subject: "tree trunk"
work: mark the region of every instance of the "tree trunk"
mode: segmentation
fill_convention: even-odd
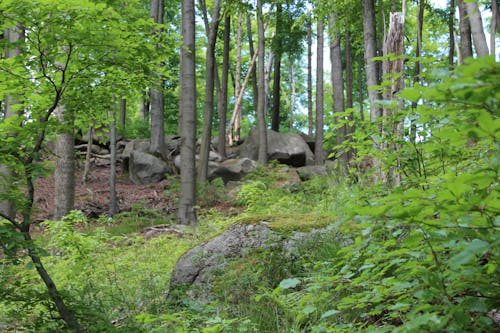
[[[74,126],[74,118],[71,111],[66,110],[62,105],[58,107],[57,115],[64,127],[61,133],[56,136],[56,160],[55,181],[55,185],[54,220],[60,220],[74,208],[75,190],[75,165],[74,142],[73,130]]]
[[[164,152],[164,111],[163,76],[159,73],[153,73],[153,85],[150,90],[150,107],[151,129],[150,152],[163,156]],[[151,16],[156,24],[163,24],[164,2],[163,0],[151,0]],[[153,34],[158,34],[162,31],[154,31]]]
[[[258,78],[259,82],[258,89],[258,105],[257,112],[258,134],[259,140],[258,157],[258,161],[263,164],[267,164],[268,157],[267,154],[267,136],[266,113],[265,69],[265,35],[262,8],[262,0],[257,0],[257,10],[258,32]]]
[[[84,170],[82,174],[81,184],[86,184],[90,170],[91,162],[91,157],[93,142],[93,134],[94,130],[93,126],[89,126],[88,135],[88,140],[85,158],[84,166]]]
[[[323,58],[324,40],[323,34],[324,28],[323,20],[319,17],[317,24],[317,48],[316,89],[316,119],[315,142],[315,165],[324,165],[323,148],[323,140],[324,136],[323,133],[324,99],[324,62]]]
[[[378,98],[378,94],[376,90],[370,88],[379,84],[377,70],[377,66],[373,58],[377,56],[376,51],[376,26],[375,15],[374,0],[362,0],[363,14],[363,36],[365,57],[366,77],[366,82],[368,90],[368,94],[370,103],[370,117],[373,122],[383,114],[376,102]]]
[[[351,36],[350,31],[347,31],[345,37],[345,54],[346,62],[345,66],[346,84],[346,108],[353,108],[353,56],[352,51]]]
[[[237,37],[236,60],[235,76],[234,85],[235,99],[237,99],[240,94],[241,89],[241,85],[242,53],[242,19],[241,14],[238,16]],[[241,106],[236,102],[230,124],[230,136],[231,134],[230,144],[239,143],[240,139],[241,131]]]
[[[224,43],[223,52],[222,75],[222,83],[220,96],[218,101],[219,123],[218,151],[222,158],[226,158],[226,132],[227,110],[228,84],[229,63],[230,41],[230,29],[231,17],[229,13],[226,13],[224,27],[224,37],[223,35]]]
[[[491,22],[490,41],[490,45],[491,55],[495,56],[496,44],[496,33],[500,33],[499,24],[499,18],[498,5],[497,0],[492,0],[492,6],[491,4],[492,12]]]
[[[276,4],[276,21],[275,46],[274,50],[275,56],[274,64],[273,99],[273,105],[271,117],[271,129],[279,133],[280,121],[280,115],[281,83],[281,65],[282,47],[281,38],[283,38],[281,30],[282,28],[282,6],[279,0]]]
[[[294,63],[292,59],[290,59],[289,76],[289,80],[291,89],[290,96],[290,104],[289,125],[289,129],[292,130],[293,128],[294,115],[295,111],[296,92],[296,88],[294,76]]]
[[[364,63],[363,54],[359,52],[358,59],[358,69],[357,73],[358,77],[357,82],[358,80],[358,91],[360,114],[360,118],[363,123],[365,121],[364,110],[364,100],[363,79],[363,73]]]
[[[140,115],[142,120],[148,120],[149,118],[149,113],[150,105],[148,95],[149,95],[146,89],[142,94],[140,100]]]
[[[118,211],[117,203],[116,186],[116,142],[117,138],[116,131],[116,110],[115,112],[116,104],[116,98],[113,98],[115,101],[114,105],[112,109],[111,117],[110,130],[110,178],[109,189],[110,193],[109,200],[109,215],[112,216]]]
[[[120,115],[119,119],[120,123],[120,130],[122,136],[125,137],[126,125],[126,118],[127,102],[126,98],[121,98],[120,103]]]
[[[257,71],[254,65],[252,72],[252,88],[254,100],[253,101],[254,106],[254,110],[257,110],[258,106],[258,86]],[[254,50],[254,46],[252,34],[252,31],[251,16],[249,15],[246,16],[247,29],[247,33],[249,42],[249,46],[250,56],[252,59],[255,52]]]
[[[215,0],[212,15],[212,22],[208,34],[208,42],[206,50],[205,89],[205,99],[203,125],[202,138],[200,151],[200,155],[198,179],[201,182],[206,182],[208,178],[208,164],[211,141],[212,124],[213,120],[214,94],[214,83],[215,61],[215,48],[218,29],[220,18],[220,0]]]
[[[307,80],[307,94],[308,116],[308,135],[312,137],[313,133],[314,124],[313,115],[313,110],[312,87],[312,27],[311,18],[309,17],[307,21],[307,40],[308,50],[307,57],[308,61]]]
[[[388,84],[384,91],[384,96],[385,106],[383,112],[384,125],[382,134],[383,142],[382,148],[389,149],[391,154],[398,156],[399,145],[398,141],[402,136],[402,121],[398,115],[399,111],[403,108],[402,102],[397,96],[404,86],[404,60],[399,58],[394,60],[385,59],[383,63],[383,73],[385,80],[390,80],[390,85]],[[384,41],[384,48],[383,52],[384,56],[393,55],[397,57],[404,54],[404,21],[405,23],[404,12],[390,13],[390,18],[389,29]],[[382,180],[388,184],[394,186],[400,186],[399,159],[398,157],[395,165],[390,165],[387,174],[385,174]],[[388,102],[396,101],[392,103]]]
[[[462,60],[473,56],[471,33],[470,21],[467,13],[464,0],[458,0],[459,15],[460,19],[459,23],[460,37],[460,48],[461,56]]]
[[[181,138],[181,189],[178,213],[178,219],[180,224],[191,225],[197,224],[196,201],[195,147],[196,135],[196,85],[195,56],[195,11],[194,0],[182,0],[181,8],[182,37],[183,43],[181,49],[181,76],[180,99],[180,112],[182,115]]]
[[[338,33],[335,33],[335,24],[333,15],[329,15],[328,19],[329,23],[330,41],[331,82],[333,99],[333,111],[335,115],[336,122],[338,122],[342,116],[338,116],[339,113],[343,114],[345,110],[344,101],[344,86],[342,66],[341,45],[340,37]],[[346,139],[346,126],[344,125],[337,129],[336,141],[337,145],[341,145]],[[347,169],[347,153],[343,150],[339,156],[343,169]]]
[[[489,52],[487,43],[484,31],[483,26],[481,15],[478,6],[477,2],[465,2],[466,10],[469,18],[473,42],[476,53],[478,57],[488,56]]]
[[[449,33],[449,48],[448,57],[449,69],[452,70],[454,66],[454,62],[455,42],[454,35],[455,27],[454,29],[455,11],[455,0],[450,0],[449,11],[448,23]]]

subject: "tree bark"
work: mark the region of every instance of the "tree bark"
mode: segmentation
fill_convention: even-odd
[[[200,151],[200,155],[198,179],[201,182],[206,182],[208,178],[208,164],[211,141],[212,124],[213,120],[214,94],[214,83],[215,61],[215,48],[218,29],[220,18],[220,0],[215,0],[212,15],[212,22],[208,32],[208,42],[206,51],[205,88],[205,99],[203,125],[202,138]]]
[[[313,115],[313,110],[312,87],[312,24],[310,16],[307,21],[307,43],[308,47],[307,56],[308,61],[307,80],[307,94],[308,116],[308,135],[312,137],[313,133],[314,124]]]
[[[333,15],[329,15],[328,19],[329,23],[330,39],[330,44],[331,80],[333,100],[333,112],[336,116],[336,122],[340,121],[339,113],[343,113],[345,111],[344,100],[344,84],[342,67],[341,44],[339,33],[335,33],[335,23]],[[346,126],[344,125],[337,129],[336,142],[338,146],[346,140]],[[342,151],[339,158],[344,169],[347,169],[347,152]]]
[[[289,129],[291,130],[293,129],[294,115],[295,111],[296,93],[296,86],[294,76],[294,63],[293,59],[290,59],[289,71],[290,93],[290,104],[289,125]]]
[[[158,73],[153,73],[153,85],[150,89],[150,110],[151,132],[150,152],[163,156],[164,152],[164,101],[163,86],[164,84],[162,75]],[[164,10],[164,0],[151,0],[151,16],[156,24],[163,24]],[[158,34],[162,31],[153,31],[153,34]]]
[[[257,110],[258,106],[258,86],[257,71],[255,67],[256,66],[254,66],[251,73],[252,73],[252,88],[254,100],[253,102],[254,106],[254,110]],[[252,31],[251,16],[247,14],[246,18],[247,26],[247,32],[249,44],[250,57],[252,57],[252,59],[255,52],[254,49],[253,36]]]
[[[275,55],[274,64],[273,91],[273,105],[271,117],[271,129],[279,133],[280,121],[281,80],[281,67],[282,45],[281,39],[283,38],[282,33],[282,6],[279,0],[276,4],[276,31],[274,39],[275,40],[274,51]]]
[[[363,34],[365,61],[366,82],[368,90],[368,94],[370,103],[370,117],[373,122],[382,115],[382,111],[376,102],[378,99],[378,92],[370,87],[379,85],[377,66],[373,58],[376,57],[376,28],[374,0],[362,0],[363,14]]]
[[[315,165],[324,165],[323,148],[323,142],[324,134],[323,136],[324,96],[324,62],[323,58],[324,40],[323,34],[324,26],[322,18],[319,18],[317,24],[317,51],[316,86],[316,119],[315,142]]]
[[[181,9],[182,37],[183,44],[181,48],[181,76],[180,99],[180,112],[182,115],[181,138],[181,189],[178,213],[178,219],[180,224],[197,224],[196,201],[195,146],[196,136],[196,86],[195,57],[195,11],[194,0],[182,0]]]
[[[121,98],[120,103],[120,115],[119,119],[120,123],[120,127],[121,135],[125,136],[126,126],[126,117],[127,103],[127,99],[125,98]]]
[[[353,108],[353,59],[351,39],[351,35],[350,31],[346,31],[345,40],[345,54],[346,62],[345,66],[346,84],[346,108]]]
[[[455,0],[450,0],[449,11],[448,23],[449,33],[449,48],[448,57],[449,69],[452,70],[454,66],[454,62],[455,42],[454,34],[455,28],[454,29],[455,13]]]
[[[60,220],[74,208],[75,190],[75,168],[74,139],[73,133],[74,123],[74,118],[71,111],[66,110],[62,104],[56,112],[57,115],[64,127],[61,133],[58,134],[56,140],[56,159],[55,182],[54,220]]]
[[[115,102],[111,112],[110,135],[110,169],[109,192],[110,190],[109,199],[109,215],[113,217],[118,210],[117,204],[116,183],[116,142],[117,138],[116,131],[116,110],[115,112],[116,104],[116,98],[114,98]]]
[[[262,0],[257,0],[257,11],[258,33],[258,78],[259,82],[258,89],[258,101],[257,116],[259,144],[258,153],[258,161],[263,164],[267,164],[268,157],[267,154],[267,136],[266,113],[266,102],[265,79],[265,35],[263,18],[262,7]]]
[[[242,50],[242,19],[241,14],[238,17],[237,35],[236,56],[236,63],[234,83],[234,87],[235,99],[237,100],[241,90],[241,78],[242,56],[241,58]],[[235,143],[237,143],[240,141],[241,127],[241,108],[239,104],[235,103],[229,127],[229,142],[231,146]]]
[[[487,43],[483,27],[482,19],[479,10],[477,2],[465,2],[466,10],[469,18],[473,42],[476,53],[478,57],[488,56],[489,52]]]
[[[461,56],[462,60],[473,56],[472,43],[470,22],[467,13],[464,0],[458,0],[459,15],[460,21],[459,19],[460,41],[460,48]]]
[[[495,56],[496,44],[496,33],[500,33],[499,24],[499,16],[498,5],[497,0],[493,0],[491,1],[492,5],[491,4],[492,12],[491,22],[490,41],[490,45],[491,55]]]
[[[222,158],[226,158],[226,132],[227,110],[228,84],[229,63],[230,41],[230,35],[231,17],[229,13],[226,13],[224,27],[224,34],[223,38],[224,42],[223,51],[222,76],[222,83],[220,97],[218,101],[219,123],[218,151]]]

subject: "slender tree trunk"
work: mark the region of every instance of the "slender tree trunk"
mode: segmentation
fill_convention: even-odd
[[[379,84],[377,69],[377,65],[373,59],[376,55],[376,26],[375,15],[374,0],[362,0],[363,14],[363,34],[365,57],[366,77],[370,107],[370,117],[373,122],[383,114],[376,102],[378,98],[378,94],[376,90],[370,88]]]
[[[335,33],[335,24],[333,15],[332,14],[328,17],[330,37],[330,44],[331,80],[333,100],[333,109],[337,123],[340,119],[338,113],[342,114],[345,110],[344,101],[344,83],[342,75],[342,70],[341,43],[339,34]],[[346,128],[344,124],[343,126],[337,129],[336,142],[338,146],[346,140]],[[343,151],[339,157],[343,169],[347,169],[347,154]]]
[[[231,17],[229,13],[226,13],[224,27],[224,38],[223,36],[224,43],[223,52],[222,75],[222,83],[220,96],[218,101],[219,123],[218,151],[222,158],[226,158],[226,132],[227,110],[228,84],[229,63],[230,41],[230,35]]]
[[[450,70],[452,70],[454,66],[454,62],[455,42],[454,35],[455,27],[454,29],[455,13],[455,0],[450,0],[449,11],[448,25],[449,31],[449,46],[448,61]]]
[[[466,10],[469,18],[473,42],[476,53],[478,57],[488,56],[489,52],[487,43],[484,31],[483,26],[481,15],[478,6],[477,2],[465,2]]]
[[[346,80],[346,108],[353,108],[353,56],[352,51],[351,36],[350,31],[347,31],[345,37],[346,41],[345,42],[345,54],[346,62],[345,66]]]
[[[240,14],[238,17],[237,35],[236,64],[234,84],[235,98],[237,99],[240,94],[241,88],[241,80],[242,58],[242,18]],[[231,120],[232,125],[231,129],[232,135],[231,143],[239,143],[241,138],[241,105],[238,105],[238,103],[235,103],[235,107],[233,112],[233,116]]]
[[[74,123],[74,118],[71,111],[67,110],[61,104],[56,113],[65,128],[57,135],[56,142],[56,158],[55,185],[54,220],[60,220],[74,208],[75,188],[75,177],[76,165],[74,150],[74,137],[73,133]]]
[[[85,159],[84,166],[84,170],[82,176],[81,182],[82,184],[86,184],[90,170],[91,162],[91,157],[93,142],[93,134],[94,130],[93,126],[89,126],[88,135],[88,140]]]
[[[110,169],[109,192],[110,190],[109,199],[109,215],[112,216],[118,211],[117,203],[116,184],[116,142],[117,138],[116,129],[116,98],[114,97],[115,102],[111,112],[110,135]]]
[[[208,34],[208,42],[206,52],[205,88],[205,101],[203,125],[202,138],[200,152],[200,158],[198,178],[199,182],[206,182],[208,178],[208,169],[209,155],[211,143],[211,137],[213,117],[214,97],[214,88],[215,56],[215,48],[219,23],[220,21],[220,0],[215,0],[212,15],[212,22]]]
[[[414,85],[420,84],[421,80],[420,76],[422,71],[420,59],[421,55],[422,45],[423,21],[424,18],[425,0],[419,0],[418,4],[417,13],[417,36],[415,56],[416,58],[413,81]],[[416,120],[411,118],[410,133],[410,138],[412,142],[415,142],[417,135]],[[414,111],[417,107],[417,102],[412,102],[411,106]]]
[[[254,106],[254,110],[257,110],[258,106],[258,86],[257,71],[254,65],[252,72],[252,88],[254,100],[253,101]],[[249,42],[249,46],[250,56],[252,59],[255,52],[254,49],[253,37],[252,30],[251,17],[248,13],[246,17],[247,29],[247,33]]]
[[[265,79],[265,35],[263,18],[262,7],[262,0],[257,0],[257,9],[258,31],[258,77],[259,81],[258,92],[258,103],[257,116],[259,144],[258,153],[258,161],[263,164],[267,164],[268,159],[267,152],[267,136],[266,113],[266,102]]]
[[[126,118],[127,102],[126,98],[121,98],[120,103],[120,115],[119,119],[120,123],[120,127],[121,135],[125,136],[126,126]]]
[[[308,60],[307,85],[307,89],[308,121],[308,135],[312,137],[313,133],[314,124],[313,115],[313,107],[312,84],[312,24],[310,16],[307,21],[307,39],[308,51],[307,56]]]
[[[499,24],[499,16],[498,5],[497,0],[493,0],[491,1],[492,5],[491,4],[492,12],[491,24],[490,39],[490,45],[491,55],[495,56],[496,44],[496,33],[500,33]]]
[[[271,117],[271,129],[279,133],[280,121],[280,116],[281,84],[281,68],[282,46],[281,39],[283,38],[281,30],[282,28],[282,6],[279,0],[276,4],[276,15],[275,54],[274,66],[273,99],[273,105]]]
[[[459,15],[460,19],[459,23],[460,37],[460,48],[461,56],[463,60],[473,56],[472,43],[470,22],[467,13],[464,0],[458,0]]]
[[[364,86],[363,75],[364,61],[362,53],[359,53],[358,58],[358,69],[357,73],[358,77],[358,89],[360,114],[360,118],[363,123],[365,121],[364,110],[364,95],[363,84]]]
[[[323,140],[324,136],[323,133],[324,99],[324,62],[323,58],[324,40],[323,34],[324,26],[322,18],[319,18],[317,24],[317,52],[316,85],[316,119],[315,142],[315,165],[324,165],[323,148]]]
[[[154,77],[154,83],[150,90],[150,103],[151,133],[150,152],[163,156],[165,154],[164,147],[164,102],[163,85],[164,87],[163,76],[159,73],[153,73]],[[164,0],[151,0],[151,16],[155,23],[162,24],[164,23],[163,19],[164,15]],[[154,31],[153,34],[158,34],[162,31]]]
[[[181,189],[178,213],[179,224],[197,224],[196,203],[195,145],[196,137],[196,86],[195,57],[195,11],[194,0],[182,0],[181,11],[182,35],[183,43],[181,49],[181,76],[180,99],[180,112],[182,116],[181,139]]]
[[[290,106],[289,125],[289,129],[292,130],[293,128],[294,116],[295,112],[296,92],[296,88],[294,76],[294,63],[292,59],[290,59],[289,76],[290,88],[291,90],[290,95],[291,93],[290,100]]]

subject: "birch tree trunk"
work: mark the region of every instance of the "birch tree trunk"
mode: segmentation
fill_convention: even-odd
[[[324,139],[323,131],[324,101],[324,58],[323,60],[324,39],[323,35],[324,27],[322,18],[319,18],[317,24],[317,52],[316,85],[316,119],[315,142],[315,165],[324,165],[323,148],[323,137]]]
[[[472,38],[475,50],[478,57],[488,56],[489,52],[487,43],[483,27],[482,19],[479,10],[477,2],[465,2],[466,10],[469,18],[471,30]]]
[[[212,124],[213,118],[214,96],[215,51],[215,47],[219,23],[220,21],[220,0],[216,0],[213,5],[212,18],[212,22],[208,32],[208,42],[206,51],[205,88],[205,99],[203,125],[202,138],[200,151],[200,155],[198,179],[201,182],[206,182],[208,177],[208,164],[211,141]]]
[[[266,101],[265,78],[265,35],[263,18],[262,7],[262,0],[257,0],[257,11],[258,33],[258,77],[259,81],[258,90],[258,107],[257,112],[258,134],[259,140],[258,157],[258,161],[263,164],[267,164],[268,157],[267,154],[267,136],[266,113]]]
[[[194,0],[182,0],[181,7],[182,43],[181,52],[181,76],[180,99],[180,112],[182,115],[181,138],[181,189],[178,213],[178,219],[180,224],[197,224],[196,203],[196,183],[195,160],[196,124],[196,86],[195,57],[195,11]]]

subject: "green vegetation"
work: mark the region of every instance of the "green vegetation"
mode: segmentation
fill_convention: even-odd
[[[167,218],[138,207],[111,220],[88,221],[81,213],[73,212],[62,221],[44,222],[41,236],[27,245],[6,222],[0,221],[3,251],[0,269],[0,330],[30,332],[63,332],[64,328],[45,289],[22,249],[29,248],[41,256],[68,304],[87,332],[493,332],[499,329],[489,316],[499,308],[500,292],[498,282],[500,259],[498,230],[500,226],[499,149],[500,65],[490,58],[483,58],[459,67],[452,76],[433,86],[405,90],[402,96],[415,101],[426,98],[413,112],[419,115],[421,141],[402,140],[397,157],[383,151],[377,158],[400,162],[404,177],[400,187],[390,188],[377,185],[369,173],[357,182],[333,174],[301,183],[283,184],[282,166],[274,165],[250,175],[232,204],[244,210],[241,214],[231,214],[217,205],[228,200],[220,181],[199,189],[202,195],[200,225],[146,239],[138,232],[142,227],[171,222]],[[287,238],[297,231],[322,230],[313,239],[303,242],[292,253],[280,246],[256,252],[234,262],[215,279],[214,300],[206,305],[180,295],[173,301],[166,297],[170,274],[178,258],[190,248],[220,233],[232,223],[264,222]],[[353,142],[366,150],[366,141]]]

